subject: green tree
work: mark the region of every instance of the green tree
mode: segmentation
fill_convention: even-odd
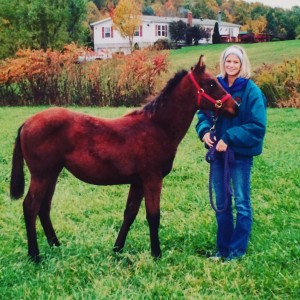
[[[220,7],[222,6],[222,2],[224,1],[221,0],[216,0],[217,5]]]
[[[295,29],[296,39],[300,39],[300,25],[298,25]]]
[[[286,39],[287,33],[286,29],[286,25],[283,17],[285,13],[284,12],[283,10],[274,9],[270,9],[266,16],[267,22],[267,29],[266,27],[267,32],[273,35],[273,37],[281,39]]]
[[[198,1],[190,8],[193,14],[193,17],[197,18],[201,18],[216,19],[216,14],[213,9],[213,8],[208,5],[206,1]]]
[[[221,37],[219,31],[219,26],[217,21],[215,24],[213,33],[212,38],[212,42],[213,44],[217,44],[221,43]]]
[[[300,12],[300,6],[294,6],[291,10],[287,12],[287,24],[286,24],[288,28],[287,30],[288,32],[288,38],[293,39],[299,38],[299,33],[297,27],[299,28]]]
[[[11,0],[9,4],[7,0],[0,0],[0,8],[1,6],[0,15],[0,59],[7,57],[15,53],[16,48],[19,43],[17,33],[13,25],[13,21],[17,18],[15,12],[18,4],[16,0]]]
[[[106,4],[106,0],[93,0],[92,2],[96,5],[99,10],[105,8]]]
[[[136,0],[120,0],[117,6],[114,11],[112,19],[114,26],[120,33],[123,38],[128,38],[131,52],[133,51],[133,43],[134,35],[141,23],[141,6],[140,1]]]
[[[194,25],[196,26],[188,27],[187,26],[186,33],[186,42],[188,45],[195,44],[193,45],[198,45],[200,39],[204,38],[205,39],[211,38],[210,37],[210,30],[199,26],[200,25]]]
[[[259,5],[258,5],[252,9],[250,15],[252,20],[255,20],[260,18],[260,17],[264,16],[268,13],[269,9],[267,7]]]
[[[177,45],[180,40],[185,40],[185,37],[187,28],[187,24],[185,23],[181,20],[180,20],[176,22],[171,22],[169,26],[170,36],[173,41],[175,41],[176,45]]]
[[[149,16],[154,15],[155,15],[155,13],[152,7],[150,6],[145,6],[143,9],[143,15],[151,15]]]
[[[51,0],[47,1],[41,0],[0,0],[1,11],[0,12],[0,57],[3,58],[15,54],[16,50],[20,48],[41,49],[46,50],[47,48],[56,49],[61,49],[64,44],[72,42],[84,43],[88,37],[87,28],[84,28],[82,22],[85,18],[86,12],[86,0]]]

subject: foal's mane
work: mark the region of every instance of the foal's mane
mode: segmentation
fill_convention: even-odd
[[[141,108],[133,111],[126,115],[128,115],[145,114],[151,117],[159,108],[163,106],[164,103],[168,100],[169,96],[169,95],[180,82],[183,78],[188,72],[185,70],[180,70],[182,71],[178,71],[172,79],[170,79],[166,85],[160,93],[155,99],[151,101]]]

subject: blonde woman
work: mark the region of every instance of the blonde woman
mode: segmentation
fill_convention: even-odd
[[[229,92],[238,104],[239,108],[239,112],[237,116],[233,118],[218,117],[215,124],[216,136],[216,147],[217,153],[225,152],[229,146],[234,153],[235,159],[230,165],[230,175],[236,214],[235,218],[233,214],[232,195],[226,195],[224,189],[224,164],[222,155],[217,155],[217,159],[212,163],[213,185],[216,198],[216,203],[219,210],[223,210],[226,197],[229,199],[229,203],[225,211],[216,213],[217,227],[217,251],[212,258],[217,260],[222,259],[228,261],[240,258],[245,254],[248,246],[252,225],[252,209],[250,195],[250,180],[253,161],[253,157],[261,154],[266,127],[266,107],[265,98],[263,94],[256,84],[250,79],[251,73],[251,67],[246,52],[242,47],[236,46],[231,46],[225,49],[220,58],[220,66],[221,74],[217,77],[223,88]],[[213,117],[206,112],[198,111],[198,122],[196,126],[196,130],[199,137],[208,147],[212,147],[215,141],[211,139],[209,131],[213,123]]]

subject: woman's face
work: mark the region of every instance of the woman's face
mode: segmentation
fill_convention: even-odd
[[[241,64],[240,60],[237,56],[233,54],[229,54],[226,58],[224,65],[225,68],[225,72],[230,76],[238,76],[239,73],[241,68]]]

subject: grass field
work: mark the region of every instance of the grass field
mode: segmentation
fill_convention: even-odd
[[[89,185],[79,181],[64,170],[60,176],[52,206],[52,219],[62,246],[50,250],[39,222],[37,222],[38,240],[43,261],[38,266],[27,261],[27,242],[22,210],[22,201],[11,201],[9,197],[9,184],[12,149],[18,128],[26,118],[47,107],[0,107],[0,299],[148,299],[226,299],[300,299],[300,163],[299,159],[300,145],[299,133],[300,121],[300,111],[296,109],[268,109],[268,125],[263,154],[255,159],[252,181],[252,199],[254,211],[254,226],[248,253],[243,260],[226,264],[209,261],[206,257],[215,251],[216,224],[214,214],[209,204],[207,183],[209,165],[204,161],[205,150],[197,138],[194,129],[196,119],[179,147],[172,172],[165,179],[162,193],[160,237],[163,256],[158,262],[152,259],[149,248],[149,232],[143,205],[129,234],[123,254],[115,255],[112,250],[122,219],[129,186],[100,187]],[[284,58],[300,56],[300,41],[244,45],[255,67],[263,63],[273,63]],[[206,55],[208,65],[213,69],[221,50],[226,45],[207,45],[180,49],[170,53],[171,72],[194,65],[202,52]],[[131,109],[125,108],[92,108],[84,107],[74,109],[97,116],[112,117],[119,116]],[[27,172],[26,181],[27,189],[29,177]]]
[[[9,180],[12,148],[17,129],[24,119],[43,108],[6,108],[0,108],[1,147],[0,160],[0,243],[1,247],[0,266],[0,299],[299,299],[300,293],[300,192],[299,135],[300,111],[292,109],[268,109],[268,128],[263,155],[255,159],[252,192],[254,211],[254,227],[248,254],[242,261],[223,264],[209,261],[206,256],[215,250],[215,227],[214,214],[209,205],[207,186],[208,166],[204,159],[205,151],[197,138],[192,126],[179,148],[172,173],[164,180],[161,204],[162,214],[160,232],[163,255],[161,260],[155,261],[150,257],[148,227],[143,206],[129,234],[123,254],[114,255],[112,249],[122,218],[128,186],[100,187],[84,184],[65,172],[61,174],[53,202],[52,213],[53,222],[62,244],[60,248],[49,248],[38,221],[38,238],[43,261],[39,266],[27,262],[27,250],[25,230],[22,214],[22,201],[10,201],[9,196]],[[75,108],[88,113],[110,117],[126,113],[126,108]]]
[[[294,40],[288,41],[266,43],[244,44],[242,45],[246,50],[250,60],[253,71],[254,70],[263,64],[273,64],[280,63],[284,60],[295,58],[300,58],[300,40]],[[221,53],[229,44],[224,44],[214,45],[208,44],[210,45],[201,45],[189,47],[184,47],[181,49],[170,51],[170,67],[171,73],[183,68],[188,69],[198,61],[200,54],[205,55],[208,68],[212,73],[217,72],[216,68],[219,61],[219,57]]]

